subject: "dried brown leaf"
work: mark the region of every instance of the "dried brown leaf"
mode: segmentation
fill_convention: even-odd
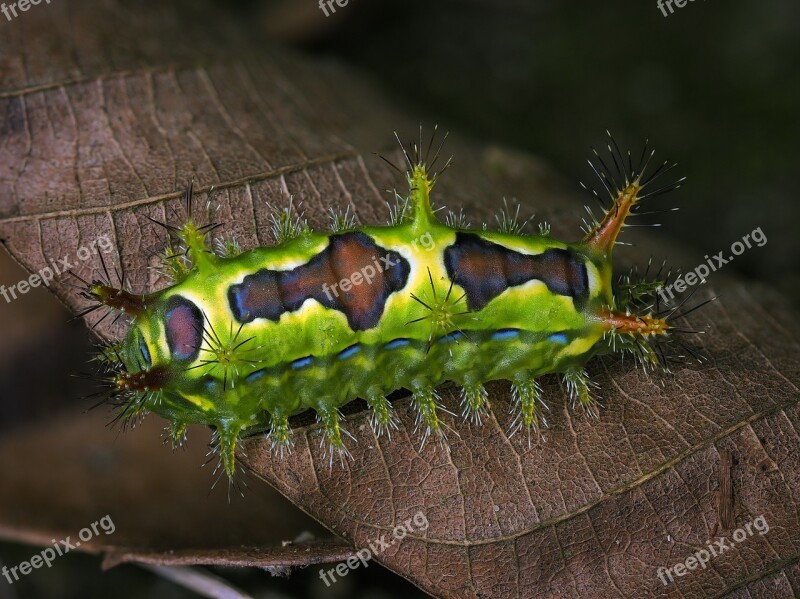
[[[799,588],[800,524],[795,496],[800,476],[798,326],[783,302],[764,290],[717,278],[714,283],[722,298],[698,315],[712,326],[700,343],[710,362],[654,377],[606,359],[589,367],[602,390],[604,408],[597,423],[568,411],[566,397],[553,380],[545,383],[545,397],[551,408],[546,442],[529,446],[523,437],[506,438],[510,401],[506,384],[491,385],[493,417],[481,428],[452,419],[449,452],[430,444],[420,451],[408,399],[395,402],[402,426],[391,438],[375,438],[363,412],[348,415],[354,461],[331,470],[321,456],[317,426],[300,427],[292,456],[277,461],[263,440],[248,441],[246,464],[293,502],[360,549],[422,511],[430,524],[376,555],[376,559],[438,597],[510,597],[791,596]],[[180,221],[182,184],[194,175],[201,198],[215,185],[216,218],[247,248],[268,243],[268,202],[279,205],[294,194],[313,226],[323,226],[328,206],[352,206],[362,223],[385,220],[384,189],[399,183],[369,152],[384,148],[393,128],[409,129],[407,119],[345,69],[246,45],[219,19],[195,6],[193,23],[183,25],[180,10],[154,3],[130,16],[117,1],[99,13],[88,4],[57,4],[31,12],[2,43],[5,72],[0,108],[4,139],[0,149],[0,174],[7,183],[0,197],[0,234],[12,255],[32,273],[108,233],[115,243],[111,261],[135,290],[149,290],[162,283],[149,253],[163,247],[163,232],[148,219]],[[557,235],[577,231],[581,205],[555,185],[532,159],[453,140],[456,165],[436,189],[439,201],[483,219],[507,196],[515,195],[554,222]],[[755,535],[665,587],[656,575],[658,567],[670,567],[709,544],[718,524],[719,455],[730,451],[734,525],[742,526],[763,514],[771,531]],[[84,303],[61,277],[52,288],[76,312]],[[628,258],[674,251],[646,240]],[[102,53],[123,19],[127,33],[123,47]],[[113,560],[159,558],[108,546]],[[74,271],[86,279],[98,274],[99,262],[94,259],[79,264]],[[249,563],[220,549],[217,562]],[[105,322],[97,329],[108,338],[122,333]],[[74,30],[54,30],[50,19],[73,23]],[[445,405],[457,413],[454,391],[444,392]],[[112,470],[103,474],[112,482],[120,475]]]

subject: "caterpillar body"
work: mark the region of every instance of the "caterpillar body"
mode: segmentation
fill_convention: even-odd
[[[278,453],[292,446],[289,416],[307,409],[315,410],[333,454],[347,452],[339,408],[358,397],[368,402],[378,434],[396,426],[388,394],[401,388],[411,391],[423,439],[444,434],[436,387],[449,380],[462,387],[463,416],[479,423],[489,407],[484,382],[510,380],[516,402],[513,428],[536,432],[542,424],[539,376],[560,372],[575,404],[596,415],[596,401],[583,366],[591,356],[610,351],[632,352],[644,365],[660,361],[654,341],[673,332],[666,316],[641,300],[653,291],[652,281],[629,285],[621,292],[612,285],[612,250],[627,217],[647,194],[643,190],[664,168],[644,178],[649,154],[638,166],[619,169],[617,177],[596,170],[612,201],[602,220],[592,222],[581,240],[571,243],[555,240],[545,228],[537,235],[521,234],[515,218],[506,218],[500,231],[466,228],[454,218],[442,223],[431,208],[430,193],[438,178],[414,144],[406,155],[409,191],[386,226],[356,226],[350,217],[335,216],[332,232],[313,232],[287,210],[274,220],[280,244],[240,252],[235,243],[219,244],[213,252],[208,238],[213,225],[196,225],[191,216],[191,185],[187,193],[187,220],[180,228],[167,225],[172,239],[166,259],[174,275],[174,285],[143,296],[98,280],[86,284],[85,296],[131,318],[131,328],[123,341],[103,347],[100,358],[123,421],[153,412],[167,419],[173,442],[182,442],[188,423],[212,425],[221,463],[228,476],[234,475],[236,442],[244,432],[263,426]],[[613,162],[626,163],[617,149]]]

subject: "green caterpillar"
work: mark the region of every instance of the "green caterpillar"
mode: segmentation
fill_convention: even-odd
[[[545,226],[538,235],[523,235],[515,218],[503,218],[500,231],[467,228],[455,218],[440,223],[431,207],[430,193],[438,178],[415,144],[406,155],[409,192],[392,213],[390,226],[355,226],[351,217],[334,215],[332,233],[313,232],[287,209],[274,220],[278,245],[241,252],[233,241],[211,250],[207,238],[214,225],[196,225],[191,216],[191,185],[187,193],[187,221],[181,228],[166,226],[179,247],[169,244],[166,258],[175,284],[152,294],[138,295],[100,280],[87,284],[85,295],[97,303],[128,315],[133,323],[123,342],[105,347],[100,354],[123,421],[153,412],[169,420],[172,442],[182,443],[188,423],[202,423],[216,428],[215,441],[225,473],[234,476],[236,442],[244,432],[266,426],[276,452],[291,448],[290,416],[310,408],[316,412],[332,450],[347,454],[339,407],[359,397],[368,402],[378,434],[396,426],[388,394],[402,388],[412,392],[423,440],[444,434],[436,387],[449,380],[461,386],[464,417],[479,423],[490,407],[484,382],[501,379],[511,381],[517,416],[510,432],[520,429],[537,432],[542,423],[538,376],[560,372],[574,403],[596,416],[597,406],[583,365],[594,355],[614,351],[632,352],[646,366],[660,362],[656,339],[673,333],[663,313],[646,303],[656,284],[646,281],[613,289],[611,252],[627,217],[642,199],[676,187],[678,182],[644,195],[643,189],[666,169],[666,163],[646,179],[643,175],[652,152],[635,169],[613,144],[612,156],[619,176],[608,175],[601,158],[596,171],[613,202],[603,218],[590,226],[582,240],[570,244],[552,238]]]

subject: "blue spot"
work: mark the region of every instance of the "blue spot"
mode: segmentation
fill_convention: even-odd
[[[337,355],[338,359],[343,360],[347,359],[360,352],[361,348],[359,344],[354,344],[346,348]]]
[[[211,393],[215,393],[219,385],[217,381],[213,377],[209,376],[203,377],[206,390],[206,392]]]
[[[506,329],[501,329],[493,333],[492,340],[500,340],[500,341],[512,339],[518,337],[520,333],[519,329],[508,328]]]
[[[444,343],[452,341],[456,341],[465,335],[460,331],[454,331],[442,337],[437,341],[440,343]]]
[[[140,344],[140,351],[145,363],[145,367],[149,368],[151,364],[151,355],[148,347],[143,337],[140,337],[139,346]]]
[[[266,373],[266,369],[262,369],[253,372],[246,377],[245,380],[248,384],[256,381],[262,378]]]
[[[290,365],[292,369],[301,369],[310,366],[313,362],[313,356],[307,356],[293,361]]]
[[[406,338],[399,338],[391,341],[387,343],[384,347],[384,349],[389,350],[395,349],[399,347],[402,347],[410,345],[410,340]]]
[[[549,341],[565,345],[567,344],[568,340],[567,334],[563,332],[558,332],[560,333],[555,333],[550,335],[547,339]]]

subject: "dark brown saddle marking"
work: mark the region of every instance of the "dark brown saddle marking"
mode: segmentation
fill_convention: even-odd
[[[542,280],[552,293],[573,297],[577,310],[582,308],[588,296],[588,276],[583,257],[572,251],[558,248],[548,249],[538,255],[529,255],[520,253],[483,239],[475,234],[459,232],[453,245],[446,248],[444,254],[445,264],[449,277],[465,291],[469,310],[480,310],[494,298],[510,287],[521,285],[531,280]]]
[[[353,331],[369,329],[377,325],[383,313],[388,297],[405,286],[410,270],[409,262],[394,251],[381,248],[369,236],[359,231],[330,236],[329,246],[305,264],[286,271],[263,269],[245,277],[240,284],[232,285],[228,292],[229,306],[238,322],[246,323],[262,317],[278,322],[281,314],[298,310],[307,299],[314,299],[324,306],[344,313]]]

